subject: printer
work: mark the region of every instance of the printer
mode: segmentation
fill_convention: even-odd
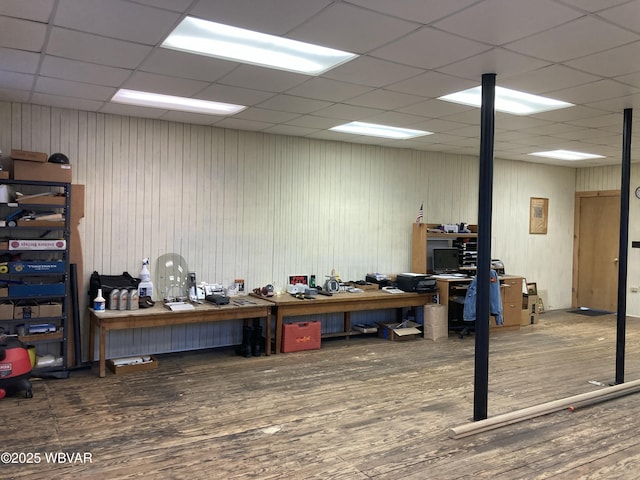
[[[397,285],[397,288],[406,292],[425,293],[433,293],[437,291],[437,280],[426,274],[410,273],[402,273],[397,275],[396,281]]]

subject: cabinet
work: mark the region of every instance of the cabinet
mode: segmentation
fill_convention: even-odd
[[[39,361],[33,369],[33,375],[57,372],[56,376],[66,376],[67,368],[68,303],[70,267],[69,258],[70,216],[70,184],[65,183],[17,180],[0,180],[0,190],[3,195],[0,209],[0,329],[8,334],[17,334],[24,344],[33,346]],[[13,201],[15,191],[22,194]]]
[[[429,258],[434,246],[439,247],[457,247],[459,251],[460,270],[467,270],[471,273],[475,273],[475,261],[477,249],[477,233],[449,233],[429,231],[435,229],[439,224],[432,224],[412,223],[411,271],[414,273],[429,273]],[[473,232],[477,231],[477,225],[469,225],[469,229]],[[430,240],[432,245],[427,244]]]

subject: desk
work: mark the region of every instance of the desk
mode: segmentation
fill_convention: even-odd
[[[171,311],[164,307],[161,302],[156,302],[155,306],[149,308],[136,310],[107,310],[103,312],[97,312],[90,308],[90,360],[94,361],[95,330],[98,329],[99,337],[99,376],[104,377],[106,373],[105,364],[105,343],[106,333],[111,330],[118,330],[204,323],[221,321],[260,318],[266,318],[265,333],[265,355],[271,355],[271,313],[272,303],[258,298],[251,298],[253,304],[216,306],[212,304],[198,304],[193,310]]]
[[[522,290],[523,276],[501,275],[499,278],[501,285],[501,294],[503,309],[503,318],[504,322],[503,326],[499,328],[519,329],[521,324],[522,296]],[[448,312],[449,300],[456,296],[465,296],[468,287],[472,280],[472,277],[458,277],[454,278],[437,278],[439,299],[439,303],[447,307],[447,316],[449,319]],[[495,322],[490,322],[491,328],[496,328]]]
[[[359,311],[380,310],[384,309],[422,306],[432,301],[434,294],[428,293],[423,294],[411,293],[392,294],[379,290],[369,290],[359,293],[340,292],[330,296],[317,295],[311,299],[298,299],[289,294],[282,294],[271,297],[257,296],[272,302],[276,318],[275,335],[275,349],[274,354],[280,352],[282,343],[283,317],[294,316],[315,315],[331,313],[344,313],[344,331],[322,335],[323,337],[338,336],[343,336],[347,337],[355,333],[351,332],[351,312]]]

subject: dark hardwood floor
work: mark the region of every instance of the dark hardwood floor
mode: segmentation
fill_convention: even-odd
[[[10,397],[1,400],[3,452],[39,454],[40,463],[0,465],[1,479],[250,479],[573,479],[634,479],[640,477],[640,393],[575,410],[558,412],[461,439],[449,439],[448,429],[470,422],[473,412],[474,337],[459,339],[455,333],[438,342],[421,339],[407,342],[390,342],[372,336],[324,341],[320,350],[251,358],[238,357],[232,348],[159,356],[159,369],[98,379],[96,369],[74,371],[68,380],[34,380],[34,398]],[[603,388],[615,379],[616,315],[590,317],[557,311],[541,314],[539,324],[519,330],[492,333],[490,351],[489,416]],[[628,319],[625,381],[640,379],[640,319]],[[57,464],[44,455],[59,452],[72,457],[57,457]]]

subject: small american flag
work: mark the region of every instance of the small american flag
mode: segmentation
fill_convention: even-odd
[[[422,223],[423,217],[423,203],[422,203],[418,212],[417,218],[416,219],[416,223]]]

